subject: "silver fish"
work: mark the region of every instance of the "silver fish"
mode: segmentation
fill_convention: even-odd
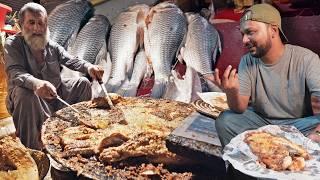
[[[86,0],[71,0],[57,6],[49,15],[48,20],[48,25],[50,32],[50,38],[54,41],[63,46],[67,49],[68,45],[73,43],[80,28],[82,24],[88,20],[93,14],[94,10],[90,2]]]
[[[110,30],[111,26],[109,21],[106,16],[102,15],[94,15],[89,21],[81,30],[77,36],[74,45],[69,49],[69,53],[72,55],[76,56],[89,62],[92,64],[95,64],[97,55],[100,51],[102,51],[106,52],[106,49],[102,49],[103,45],[107,44],[106,43],[106,39]]]
[[[132,97],[136,96],[139,85],[141,81],[147,74],[147,58],[145,54],[145,50],[144,49],[140,49],[135,58],[133,72],[130,80],[126,79],[126,80],[121,87],[116,93],[126,97]],[[149,77],[151,77],[151,76],[152,71],[150,74],[149,72]]]
[[[139,5],[136,5],[132,7],[129,7],[127,11],[120,13],[116,20],[111,29],[108,48],[110,55],[112,63],[112,70],[110,78],[107,84],[107,88],[109,92],[116,92],[120,87],[127,77],[130,79],[130,75],[133,69],[133,63],[135,54],[139,46],[142,47],[143,45],[143,30],[145,26],[145,18],[149,10],[149,6],[143,4]]]
[[[193,68],[202,75],[206,78],[214,77],[212,73],[216,61],[216,57],[219,52],[221,52],[221,44],[219,34],[213,25],[209,23],[207,19],[204,18],[198,14],[186,13],[186,15],[188,22],[188,30],[185,45],[180,49],[181,56],[186,65]]]
[[[170,99],[187,103],[189,103],[199,98],[197,94],[197,92],[202,92],[201,83],[201,81],[198,73],[190,66],[186,68],[186,71],[184,76],[180,78],[178,73],[174,70],[172,70],[172,75],[168,84],[168,86],[164,95],[165,100],[166,99]]]
[[[181,48],[181,54],[182,58],[186,65],[192,67],[201,74],[205,74],[213,71],[213,68],[216,60],[216,56],[219,51],[221,51],[221,45],[219,35],[217,30],[204,18],[198,14],[192,14],[188,13],[186,14],[188,21],[188,30],[184,47]]]
[[[106,16],[102,15],[94,15],[89,21],[81,30],[77,36],[74,45],[69,48],[68,52],[72,55],[89,62],[92,64],[106,65],[107,56],[106,55],[107,50],[106,43],[106,39],[110,30],[111,26],[109,21]],[[73,77],[81,74],[79,72],[73,71],[69,69],[64,66],[62,72],[62,77]]]
[[[57,6],[69,0],[53,0],[55,1],[51,0],[40,0],[40,4],[45,7],[45,10],[46,8],[48,14]]]
[[[151,96],[155,98],[161,98],[165,91],[169,76],[171,75],[172,63],[174,59],[182,41],[187,28],[186,20],[183,13],[177,6],[173,4],[168,2],[164,2],[157,5],[151,8],[150,12],[146,21],[147,23],[147,29],[145,32],[145,40],[144,40],[146,52],[149,62],[151,61],[154,73],[155,80],[154,85],[152,89]]]

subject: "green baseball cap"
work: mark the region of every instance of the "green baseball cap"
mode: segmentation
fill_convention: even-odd
[[[256,4],[245,10],[241,18],[240,22],[243,22],[249,20],[261,22],[273,25],[276,25],[279,29],[281,33],[281,38],[284,43],[288,42],[288,40],[284,33],[283,32],[281,26],[281,17],[279,11],[271,5],[264,3],[260,4]]]

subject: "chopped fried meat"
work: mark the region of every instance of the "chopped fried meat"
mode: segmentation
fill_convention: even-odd
[[[0,179],[39,179],[39,177],[37,165],[26,148],[24,147],[18,138],[14,138],[10,136],[7,136],[0,139]]]
[[[55,158],[69,168],[83,174],[88,175],[94,179],[106,179],[105,172],[109,172],[118,177],[136,177],[141,179],[158,174],[162,178],[178,178],[191,177],[192,173],[174,173],[163,168],[155,169],[150,168],[144,169],[140,167],[141,162],[171,165],[183,162],[183,158],[176,155],[168,151],[165,144],[165,139],[174,129],[178,127],[185,118],[195,111],[191,105],[174,101],[166,100],[158,100],[147,98],[122,98],[121,96],[110,94],[113,104],[114,102],[115,108],[109,109],[104,109],[92,107],[92,102],[83,102],[73,105],[82,112],[90,112],[87,114],[83,113],[79,114],[65,109],[59,110],[56,114],[60,115],[56,119],[50,118],[44,124],[44,130],[42,135],[45,146]],[[65,127],[60,129],[59,121],[64,121],[71,122]],[[106,170],[109,164],[112,164],[112,171]],[[121,167],[117,167],[120,164],[127,164]]]
[[[111,109],[110,104],[109,106],[108,101],[106,97],[96,97],[98,98],[94,98],[91,102],[90,108],[96,108],[107,109]]]
[[[111,135],[107,137],[102,140],[101,141],[98,147],[99,152],[103,151],[103,149],[110,147],[118,146],[129,140],[129,138],[120,133],[115,133],[111,134]]]
[[[164,136],[160,136],[154,133],[146,132],[142,132],[132,139],[126,142],[119,146],[115,147],[111,147],[103,150],[99,158],[101,161],[107,164],[113,162],[117,162],[126,159],[130,157],[151,156],[169,156],[173,157],[173,154],[168,151],[165,145]]]
[[[106,129],[111,124],[116,124],[116,123],[125,125],[128,124],[126,120],[125,119],[123,111],[119,108],[116,107],[109,110],[108,113],[100,114],[102,113],[92,113],[89,115],[85,115],[83,114],[79,116],[79,120],[81,123],[82,124],[87,126],[91,128],[98,129]]]

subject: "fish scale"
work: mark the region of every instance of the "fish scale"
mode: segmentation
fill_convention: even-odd
[[[150,61],[151,60],[155,78],[155,83],[153,87],[151,96],[157,98],[162,97],[165,91],[169,76],[170,76],[172,67],[171,66],[174,59],[175,59],[176,53],[180,45],[186,31],[186,20],[184,16],[182,11],[174,5],[166,2],[157,5],[151,10],[149,15],[151,18],[150,24],[148,24],[148,30],[145,39],[146,53]]]
[[[213,79],[213,74],[212,74],[218,52],[221,52],[221,44],[218,31],[204,18],[198,14],[186,13],[186,15],[188,22],[188,30],[186,38],[184,47],[182,47],[180,52],[182,58],[186,65],[191,67],[195,69],[196,71],[204,76],[203,81],[204,81],[203,86],[203,91],[222,91],[207,79]]]
[[[214,71],[212,70],[216,60],[215,56],[220,45],[219,35],[216,29],[208,21],[198,14],[194,14],[190,15],[187,15],[188,23],[189,23],[185,47],[183,49],[182,55],[185,62],[187,66],[193,67],[195,70],[201,74],[203,74]]]
[[[67,50],[71,55],[76,56],[80,59],[90,62],[92,64],[97,64],[103,66],[105,72],[103,77],[103,81],[107,81],[110,71],[108,69],[106,60],[107,60],[106,38],[109,32],[111,26],[109,20],[103,15],[94,15],[89,21],[81,30],[77,36],[75,41],[73,45]],[[70,78],[78,76],[82,76],[82,73],[68,69],[64,65],[61,73],[63,78]]]
[[[144,18],[142,19],[143,21],[139,21],[139,14],[145,17],[150,7],[146,5],[137,5],[132,8],[131,6],[127,12],[122,12],[117,18],[114,24],[111,29],[108,49],[110,53],[112,64],[111,77],[107,84],[108,91],[112,92],[116,92],[127,77],[132,73],[134,57],[139,45],[138,29],[141,25],[143,30],[144,22]]]
[[[106,38],[110,29],[110,23],[108,19],[103,15],[96,15],[90,19],[88,23],[84,26],[78,35],[73,46],[70,48],[69,53],[72,55],[76,56],[93,64],[95,64],[96,60],[97,54],[102,50],[106,52],[106,49],[102,49],[103,46],[106,42]]]
[[[48,25],[50,32],[50,38],[54,41],[63,46],[67,49],[68,45],[74,41],[77,34],[80,28],[82,23],[91,17],[92,17],[94,10],[90,2],[86,0],[71,0],[57,6],[49,15],[48,20]]]

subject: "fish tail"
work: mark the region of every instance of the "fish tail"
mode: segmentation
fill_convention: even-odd
[[[152,89],[151,96],[151,97],[156,98],[162,98],[166,91],[168,83],[168,80],[166,79],[155,79],[154,85]]]

